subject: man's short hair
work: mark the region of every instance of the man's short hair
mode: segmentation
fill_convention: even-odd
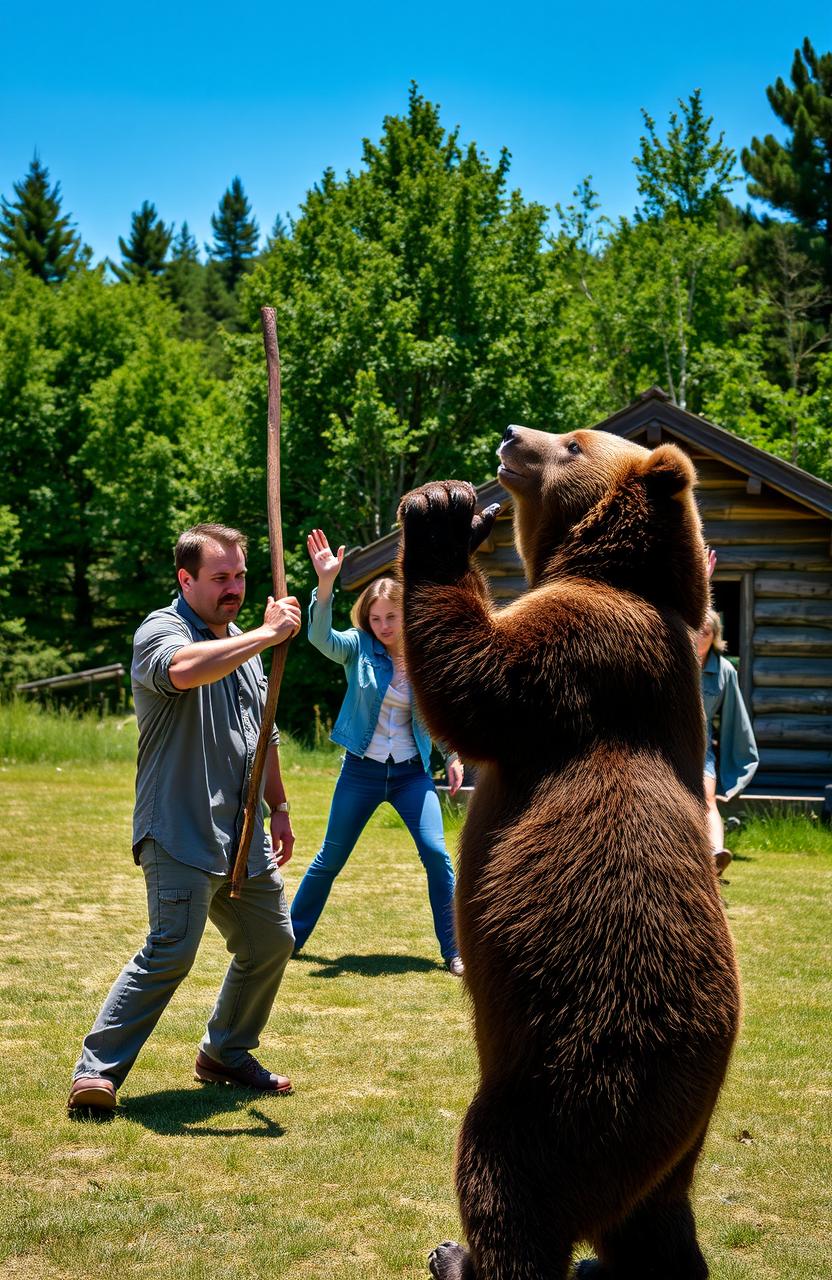
[[[209,543],[217,543],[225,547],[238,546],[245,558],[247,554],[248,544],[246,536],[237,529],[217,523],[200,523],[186,530],[179,536],[174,551],[175,568],[177,572],[182,568],[193,577],[197,577],[202,561],[204,546]]]

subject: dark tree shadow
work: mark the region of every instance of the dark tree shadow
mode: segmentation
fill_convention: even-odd
[[[294,956],[295,961],[320,966],[313,972],[313,976],[325,978],[335,978],[347,973],[351,973],[371,977],[390,976],[411,973],[427,973],[446,967],[442,963],[424,958],[404,955],[364,954],[347,954],[331,958],[316,955],[301,951]]]
[[[130,1098],[118,1109],[128,1118],[159,1134],[195,1137],[211,1136],[234,1137],[242,1136],[279,1138],[286,1132],[282,1125],[255,1105],[251,1091],[231,1086],[207,1084],[190,1089],[165,1090]],[[241,1124],[231,1127],[208,1126],[204,1122],[217,1114],[224,1114],[230,1111],[240,1115]]]

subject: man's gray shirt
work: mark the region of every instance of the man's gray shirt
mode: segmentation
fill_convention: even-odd
[[[169,668],[175,653],[187,645],[217,638],[180,595],[172,606],[151,613],[135,633],[131,678],[139,731],[133,849],[136,858],[143,838],[152,837],[176,860],[214,874],[228,874],[242,830],[245,796],[262,718],[267,683],[260,656],[254,656],[221,680],[182,692],[170,681]],[[248,876],[261,874],[270,864],[271,851],[261,822],[256,821],[248,861]],[[241,635],[239,627],[229,623],[229,635]],[[277,731],[273,729],[271,741],[278,742]]]

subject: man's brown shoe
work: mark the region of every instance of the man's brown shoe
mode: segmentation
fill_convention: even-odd
[[[238,1067],[228,1067],[216,1061],[200,1050],[197,1056],[195,1067],[195,1080],[202,1082],[233,1084],[247,1088],[284,1095],[292,1094],[293,1090],[291,1082],[287,1077],[271,1073],[258,1062],[251,1054],[247,1054],[245,1062]]]
[[[72,1084],[68,1102],[68,1108],[89,1107],[107,1111],[113,1110],[116,1106],[116,1088],[108,1078],[90,1075],[77,1077]]]

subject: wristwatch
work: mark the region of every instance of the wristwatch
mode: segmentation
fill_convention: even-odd
[[[270,811],[272,813],[281,812],[290,813],[290,805],[288,801],[284,801],[272,807]]]

